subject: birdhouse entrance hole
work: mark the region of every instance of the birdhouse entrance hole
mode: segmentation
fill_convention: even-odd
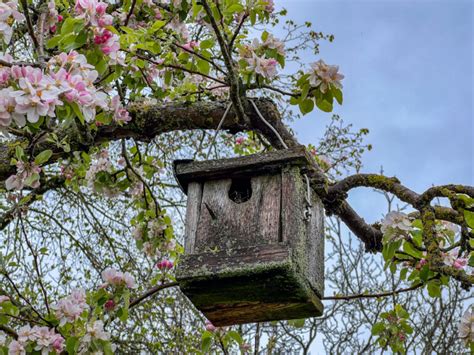
[[[251,182],[250,178],[233,178],[228,194],[229,198],[234,202],[238,204],[243,203],[251,199],[252,193],[252,189]]]

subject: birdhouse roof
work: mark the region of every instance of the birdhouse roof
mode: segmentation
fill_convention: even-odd
[[[306,166],[310,165],[312,159],[303,145],[292,148],[232,158],[202,161],[186,160],[174,160],[174,174],[179,184],[186,194],[189,182],[199,182],[217,179],[260,175],[263,173],[268,174],[278,171],[283,166]]]

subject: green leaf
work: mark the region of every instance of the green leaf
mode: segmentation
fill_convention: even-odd
[[[22,160],[23,156],[24,156],[24,152],[22,147],[18,145],[15,148],[15,156],[17,159],[18,160]]]
[[[212,343],[212,338],[210,337],[205,337],[207,338],[203,338],[202,341],[201,348],[204,353],[208,352],[210,350]]]
[[[43,151],[36,156],[34,161],[36,165],[41,165],[47,162],[51,157],[53,153],[52,150],[47,150]]]
[[[228,336],[234,340],[240,345],[243,343],[243,340],[240,334],[236,331],[229,331],[227,334]]]
[[[56,47],[62,39],[62,36],[59,35],[52,38],[46,43],[46,47],[49,49]]]
[[[430,281],[427,285],[427,288],[429,296],[434,298],[435,297],[440,297],[441,295],[441,290],[440,285],[438,280],[432,280],[434,281]]]
[[[239,13],[245,10],[244,6],[242,4],[236,3],[231,5],[226,9],[227,14],[228,13]]]
[[[371,331],[372,335],[377,335],[384,331],[385,329],[385,324],[383,322],[379,322],[375,324],[372,327]]]
[[[85,124],[85,119],[82,112],[79,107],[77,103],[74,102],[70,104],[74,112],[79,119],[82,124]]]
[[[292,326],[296,328],[300,328],[304,327],[305,323],[305,319],[294,319],[296,320],[291,320],[287,322]]]
[[[306,99],[299,103],[299,107],[302,114],[304,115],[310,112],[314,109],[314,101],[311,99]]]
[[[331,112],[333,109],[333,104],[323,99],[316,99],[316,106],[321,110],[325,112]]]
[[[200,42],[200,48],[203,49],[209,49],[213,47],[214,47],[215,43],[214,41],[210,39],[207,39]]]
[[[205,74],[209,74],[210,69],[210,65],[209,62],[206,61],[201,59],[198,59],[196,63],[198,68],[201,73]]]
[[[469,210],[464,210],[464,217],[466,222],[470,228],[474,229],[474,212],[468,211]]]
[[[341,90],[333,86],[331,90],[334,97],[340,106],[343,102],[343,95]]]
[[[75,354],[79,345],[79,338],[75,337],[68,337],[66,341],[66,352],[69,354]]]
[[[412,244],[409,242],[404,242],[403,246],[403,250],[410,255],[415,257],[419,259],[423,258],[423,256],[422,252],[414,248]]]

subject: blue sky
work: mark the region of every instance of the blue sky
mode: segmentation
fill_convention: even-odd
[[[434,1],[387,1],[355,1],[275,0],[277,8],[284,7],[289,10],[289,16],[299,22],[312,21],[315,30],[335,34],[334,43],[322,42],[320,57],[330,64],[338,64],[344,76],[344,105],[335,108],[335,112],[358,128],[366,127],[370,129],[368,140],[375,148],[365,156],[363,172],[379,172],[382,165],[386,175],[396,175],[407,186],[419,192],[434,184],[457,183],[474,185],[473,72],[473,2],[456,0]],[[319,111],[315,111],[293,125],[299,139],[304,143],[314,142],[320,135],[330,116]],[[351,202],[368,220],[379,219],[384,210],[382,197],[368,190],[358,190],[350,195]]]

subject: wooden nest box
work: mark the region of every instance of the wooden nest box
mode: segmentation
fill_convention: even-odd
[[[287,319],[294,319],[321,316],[323,308],[321,300],[324,284],[324,213],[320,199],[311,190],[311,216],[305,220],[307,185],[302,173],[308,165],[310,159],[303,146],[291,149],[228,159],[195,162],[187,161],[175,161],[175,174],[182,188],[188,194],[185,233],[185,254],[178,266],[177,275],[181,290],[204,315],[216,326]]]

